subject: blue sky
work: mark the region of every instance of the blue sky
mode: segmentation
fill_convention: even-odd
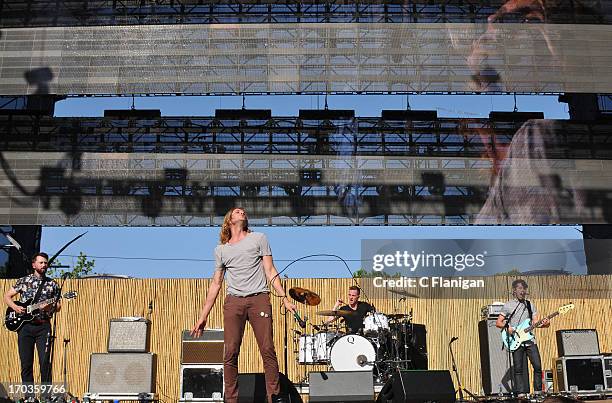
[[[438,117],[459,117],[472,118],[487,117],[491,110],[512,111],[514,107],[514,98],[509,95],[410,95],[409,100],[412,109],[438,110]],[[136,109],[160,109],[163,116],[212,116],[216,108],[241,108],[243,99],[238,96],[183,97],[161,96],[159,97],[136,97],[135,102]],[[382,109],[404,109],[406,105],[406,95],[333,95],[328,97],[329,109],[356,109],[356,116],[379,116]],[[301,95],[303,96],[247,96],[245,104],[247,108],[259,109],[260,108],[271,109],[274,116],[288,116],[297,115],[299,109],[315,109],[324,107],[324,96]],[[92,97],[88,98],[70,98],[56,103],[56,116],[103,116],[104,109],[129,109],[132,104],[132,97]],[[547,119],[568,119],[567,104],[559,104],[556,96],[540,96],[517,96],[517,107],[519,111],[543,111]]]
[[[80,250],[90,256],[96,256],[96,272],[122,274],[138,277],[209,277],[213,269],[213,250],[218,241],[218,228],[156,227],[152,228],[102,227],[82,228],[45,227],[43,231],[41,250],[53,253],[76,235],[88,231],[87,235],[68,248],[60,260],[65,264],[73,263]],[[410,227],[268,227],[255,229],[266,233],[270,239],[277,268],[282,269],[292,260],[311,254],[335,254],[346,260],[352,272],[360,268],[360,243],[362,239],[429,239],[439,238],[458,239],[465,238],[514,239],[581,239],[581,234],[573,227],[554,226],[522,227],[471,227],[416,226]],[[409,101],[412,109],[437,109],[439,117],[461,117],[472,118],[487,117],[491,110],[511,111],[514,107],[513,96],[471,95],[411,95]],[[160,109],[163,116],[211,116],[216,108],[241,108],[243,98],[236,96],[204,97],[139,97],[134,100],[137,109]],[[346,96],[329,96],[328,103],[331,109],[356,109],[356,116],[379,116],[382,109],[405,109],[407,97],[403,95],[374,95]],[[275,116],[295,116],[299,109],[315,109],[324,107],[324,96],[246,96],[246,108],[270,108]],[[102,116],[105,109],[128,109],[132,104],[132,97],[71,98],[56,104],[56,116]],[[344,277],[350,275],[341,261],[328,257],[296,263],[285,273],[290,277]],[[543,111],[547,119],[568,119],[567,105],[558,103],[557,96],[517,96],[518,111]]]
[[[64,264],[71,264],[80,251],[96,257],[96,273],[124,274],[136,277],[210,277],[214,268],[213,251],[218,242],[219,229],[212,227],[193,228],[189,227],[94,227],[88,228],[44,227],[41,249],[54,254],[61,246],[80,233],[88,231],[86,235],[68,248],[60,260]],[[494,226],[487,227],[461,226],[350,227],[254,227],[253,230],[266,233],[270,242],[277,268],[281,270],[294,259],[313,254],[333,254],[347,260],[351,271],[359,270],[361,239],[581,239],[580,227],[562,226]],[[299,262],[291,266],[285,273],[291,278],[310,277],[348,277],[348,271],[342,262],[329,257],[321,257]]]

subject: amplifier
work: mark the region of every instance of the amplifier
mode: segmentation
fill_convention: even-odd
[[[582,356],[599,355],[600,353],[597,331],[594,329],[569,329],[567,330],[557,330],[556,335],[558,354],[559,357],[570,356]]]
[[[501,312],[504,305],[504,303],[500,302],[493,302],[492,304],[484,306],[481,309],[481,319],[497,319]]]
[[[180,378],[181,386],[181,399],[193,401],[222,401],[224,387],[223,370],[223,365],[205,365],[199,364],[197,365],[182,365]]]
[[[612,391],[612,356],[606,355],[608,356],[604,356],[604,374],[606,382],[606,389]]]
[[[126,317],[122,318],[114,318],[110,320],[110,327],[108,341],[108,352],[149,352],[150,338],[150,321],[140,317]]]
[[[192,337],[189,330],[183,331],[182,339],[181,360],[181,364],[215,364],[222,365],[224,361],[224,338],[222,329],[211,329],[204,330],[201,336],[197,338]]]
[[[574,356],[557,358],[555,362],[557,391],[560,392],[601,392],[605,389],[604,366],[604,360],[602,355],[595,355],[593,356]]]
[[[151,393],[155,392],[156,355],[149,353],[91,353],[88,393],[97,394],[110,394],[119,395],[128,394]]]

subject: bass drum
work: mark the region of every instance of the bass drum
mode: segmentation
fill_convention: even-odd
[[[333,370],[338,371],[372,371],[375,358],[375,350],[371,342],[367,339],[358,335],[346,335],[337,340],[332,346],[330,359]]]

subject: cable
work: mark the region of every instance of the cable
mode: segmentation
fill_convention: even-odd
[[[278,277],[292,265],[297,262],[311,257],[334,257],[339,260],[344,264],[352,279],[355,284],[359,287],[369,304],[370,301],[367,295],[362,289],[362,288],[353,275],[353,274],[348,265],[346,260],[339,256],[334,254],[314,254],[308,255],[295,259],[288,264],[285,267],[269,280],[269,286],[271,294],[275,297],[281,298],[285,296],[276,295],[273,290],[272,282]],[[338,261],[336,260],[326,260],[329,261]],[[361,259],[358,261],[362,261]]]
[[[99,256],[87,255],[88,258],[97,259],[135,260],[154,261],[179,261],[202,262],[214,262],[214,259],[181,258],[161,258],[139,257],[115,256]],[[330,256],[337,257],[338,259],[324,259],[310,260],[316,262],[337,262],[339,259],[343,262],[366,262],[370,259],[344,259],[336,255],[330,254],[315,254],[294,260],[286,259],[274,259],[278,262],[289,262],[291,264],[310,256]],[[519,256],[541,255],[567,253],[584,252],[584,248],[577,250],[561,251],[539,252],[509,253],[507,254],[488,254],[487,257],[496,257]],[[80,256],[73,255],[62,254],[58,256],[65,257],[77,258]]]
[[[215,259],[181,258],[160,258],[138,257],[114,256],[103,256],[85,255],[89,258],[96,259],[105,259],[128,260],[134,260],[157,261],[181,261],[204,262],[215,262]],[[335,262],[338,260],[332,259],[321,259],[317,260],[311,260],[318,262]],[[357,262],[368,261],[363,259],[344,259],[345,261],[352,262]],[[275,259],[275,261],[280,262],[292,262],[295,260],[287,259]],[[63,254],[58,256],[66,257],[77,258],[80,256]]]

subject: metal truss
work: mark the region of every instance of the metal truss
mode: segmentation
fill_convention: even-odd
[[[0,0],[0,28],[17,27],[109,25],[204,24],[265,23],[290,23],[294,22],[331,23],[371,22],[400,23],[426,22],[430,23],[479,22],[486,23],[488,17],[496,12],[506,2],[502,0],[459,0],[408,1],[386,0],[348,2],[339,0],[307,1],[238,0],[122,0]],[[590,0],[578,2],[557,2],[546,9],[546,22],[559,23],[610,23],[610,9],[609,0]],[[520,13],[509,13],[502,18],[500,22],[522,22],[526,18]]]
[[[598,104],[599,110],[602,115],[608,116],[612,115],[612,95],[610,94],[601,94],[603,95],[598,95]]]
[[[474,224],[487,198],[487,191],[491,178],[491,164],[481,159],[457,158],[409,158],[292,156],[201,156],[149,154],[116,154],[4,153],[2,163],[5,172],[2,176],[0,219],[10,224],[75,225],[218,225],[226,211],[233,205],[245,206],[260,224],[279,225],[399,225],[433,223],[442,224]],[[567,207],[556,219],[556,223],[605,222],[611,218],[610,182],[605,177],[612,168],[610,161],[589,162],[550,160],[546,170],[561,184],[581,183],[579,190],[587,194],[587,203],[579,213]],[[535,183],[515,184],[517,195],[523,195],[527,186],[542,186],[538,178]],[[533,223],[516,220],[515,224]]]
[[[434,122],[394,122],[363,118],[354,123],[318,122],[326,134],[294,118],[280,118],[275,126],[270,120],[254,123],[198,118],[153,119],[149,121],[100,119],[61,119],[56,131],[44,129],[53,119],[39,119],[33,125],[40,124],[39,139],[19,140],[27,132],[14,130],[3,144],[0,165],[0,221],[13,224],[75,225],[218,225],[225,211],[233,204],[245,205],[262,224],[275,225],[384,225],[474,223],[493,193],[491,187],[498,173],[509,167],[503,157],[512,148],[516,154],[525,144],[537,157],[511,161],[513,176],[504,180],[504,191],[511,200],[539,194],[552,195],[537,203],[551,203],[556,193],[562,202],[548,223],[603,223],[612,221],[610,123],[581,124],[564,121],[531,120],[519,128],[523,140],[511,141],[518,123],[444,119]],[[527,218],[511,219],[512,224],[533,224]],[[582,203],[579,209],[570,202],[574,193]],[[452,134],[461,128],[468,132]]]
[[[152,119],[83,118],[56,118],[32,115],[0,115],[0,149],[6,151],[21,151],[131,153],[240,154],[305,155],[352,155],[489,157],[503,152],[510,144],[514,134],[524,122],[512,120],[512,113],[505,113],[507,120],[475,119],[449,119],[401,121],[383,119],[379,117],[362,117],[344,120],[307,120],[296,117],[274,117],[263,120],[231,120],[212,117],[167,117]],[[575,158],[612,159],[612,122],[577,123],[559,121],[562,128],[556,135],[556,148],[549,153],[549,158]]]
[[[608,70],[612,64],[611,25],[537,24],[497,24],[493,35],[486,24],[437,24],[335,23],[301,24],[261,24],[130,26],[106,26],[58,28],[4,29],[0,38],[0,95],[52,94],[57,95],[186,94],[222,94],[407,93],[612,93],[612,77]]]

